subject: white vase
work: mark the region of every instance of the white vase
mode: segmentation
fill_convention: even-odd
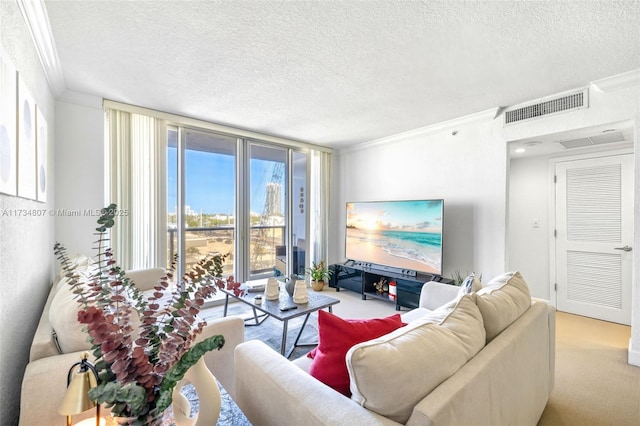
[[[294,303],[300,304],[307,303],[309,298],[308,297],[308,291],[305,280],[297,280],[294,288],[293,299]]]
[[[279,298],[280,291],[279,289],[279,285],[275,277],[272,277],[268,278],[265,290],[265,294],[264,295],[266,300],[278,300]]]
[[[177,384],[173,392],[173,404],[174,418],[176,426],[213,425],[217,423],[221,408],[221,394],[216,380],[214,376],[207,367],[203,356],[186,373],[183,380]],[[188,400],[180,393],[180,389],[187,383],[191,383],[194,386],[197,393],[199,404],[199,411],[194,417],[190,417],[191,406]]]

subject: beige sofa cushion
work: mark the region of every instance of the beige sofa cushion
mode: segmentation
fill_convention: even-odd
[[[58,289],[51,303],[49,311],[49,321],[53,330],[56,344],[60,353],[67,353],[87,350],[91,350],[91,343],[87,340],[88,335],[83,326],[77,319],[77,314],[82,305],[78,301],[68,283],[67,278],[63,277],[57,285]],[[127,276],[137,284],[138,281],[150,288],[166,273],[165,268],[152,268],[127,272]],[[82,258],[74,258],[71,262],[80,262],[77,270],[82,280],[88,280],[96,269],[93,263]],[[133,308],[131,319],[133,330],[139,330],[140,322],[137,312]],[[136,335],[131,337],[135,339]]]
[[[476,293],[477,297],[476,302],[479,309],[482,314],[488,342],[498,335],[524,313],[531,305],[531,298],[529,289],[527,284],[519,272],[508,272],[497,277],[492,280],[480,290]]]
[[[434,311],[427,316],[380,338],[355,345],[348,351],[346,359],[351,381],[352,400],[368,409],[397,422],[406,423],[414,406],[441,383],[452,375],[480,350],[485,345],[485,332],[482,321],[482,317],[474,301],[475,294],[468,294]]]
[[[61,353],[67,353],[91,349],[91,345],[87,340],[88,335],[83,330],[83,326],[77,321],[77,315],[80,305],[72,292],[71,287],[67,285],[63,285],[56,293],[52,301],[49,312],[49,321],[54,332],[57,345]]]
[[[71,268],[73,268],[74,272],[85,278],[89,277],[97,271],[97,266],[92,258],[82,255],[75,255],[69,259],[69,264]],[[65,277],[61,277],[61,278],[56,285],[55,290],[56,291],[63,287],[68,286],[68,279]]]
[[[160,279],[164,277],[167,273],[165,268],[145,268],[147,269],[130,270],[126,272],[126,276],[132,281],[136,288],[143,292],[151,290],[159,283]]]

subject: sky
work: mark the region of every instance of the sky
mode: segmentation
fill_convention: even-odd
[[[192,150],[187,150],[185,159],[186,181],[186,203],[193,211],[213,214],[217,213],[234,214],[235,170],[235,156]],[[251,198],[251,211],[261,213],[264,207],[266,192],[266,184],[270,181],[274,163],[262,160],[252,159],[250,172],[252,193]],[[175,212],[177,204],[177,148],[169,147],[167,152],[168,172],[168,212]]]
[[[347,225],[362,229],[387,229],[411,231],[418,231],[441,232],[442,222],[442,200],[417,200],[415,201],[392,201],[347,203]]]

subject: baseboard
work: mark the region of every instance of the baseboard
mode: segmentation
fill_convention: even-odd
[[[630,338],[629,342],[628,359],[628,363],[632,365],[640,367],[640,351],[638,350],[632,350],[632,342]]]

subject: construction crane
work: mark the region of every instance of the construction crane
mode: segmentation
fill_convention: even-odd
[[[253,260],[255,266],[251,269],[260,269],[273,267],[274,259],[267,261],[268,265],[264,265],[258,268],[258,264],[263,264],[262,256],[272,251],[275,257],[275,248],[276,240],[282,241],[282,234],[279,238],[275,235],[276,228],[269,225],[276,225],[274,218],[279,215],[283,217],[282,207],[283,185],[282,181],[285,163],[281,162],[274,162],[270,180],[266,183],[265,190],[265,198],[263,210],[260,219],[260,225],[253,246]]]
[[[266,185],[265,203],[261,217],[261,225],[269,225],[269,218],[277,214],[282,214],[281,208],[282,204],[282,179],[284,172],[284,162],[276,162],[274,164],[270,181]]]

